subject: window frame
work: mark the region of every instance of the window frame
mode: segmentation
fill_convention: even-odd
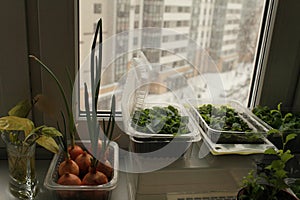
[[[270,50],[271,39],[274,28],[274,26],[278,4],[278,0],[267,0],[265,6],[264,15],[262,16],[260,33],[258,39],[257,44],[256,55],[254,59],[254,67],[250,89],[248,100],[248,108],[252,108],[259,104],[259,101],[261,97],[262,91],[262,82],[265,72],[267,66],[267,62],[268,54]]]
[[[265,58],[262,75],[260,82],[259,90],[256,104],[266,105],[270,107],[276,107],[278,103],[282,102],[282,110],[296,112],[300,112],[299,94],[300,88],[299,78],[300,74],[300,28],[296,19],[300,19],[300,14],[298,11],[300,8],[300,2],[296,0],[287,0],[285,1],[276,1],[278,5],[277,6],[276,16],[274,19],[274,23],[271,37],[269,39],[269,47],[267,50],[267,54]]]
[[[274,25],[277,13],[277,9],[279,0],[266,0],[265,4],[265,10],[263,11],[263,15],[261,21],[261,25],[257,43],[256,55],[254,59],[254,67],[252,76],[252,80],[250,84],[250,91],[249,93],[247,107],[251,108],[259,104],[262,97],[264,93],[262,90],[264,84],[264,78],[270,49],[273,30],[275,28]],[[75,18],[75,27],[77,27],[77,31],[75,40],[79,42],[76,43],[76,52],[77,56],[76,62],[79,69],[79,45],[80,47],[79,40],[79,0],[77,0],[75,4],[76,9]],[[102,111],[97,111],[97,116],[102,117],[109,117],[109,111],[104,111],[100,110]],[[85,115],[85,111],[80,111],[80,108],[78,106],[78,115],[79,119],[83,119]],[[117,112],[118,116],[121,116],[121,112]],[[164,23],[169,23],[169,21],[165,21]],[[202,37],[203,30],[201,34]]]

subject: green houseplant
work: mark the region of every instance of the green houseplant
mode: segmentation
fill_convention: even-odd
[[[300,113],[283,111],[285,110],[282,107],[282,103],[279,103],[276,108],[271,108],[267,106],[256,106],[252,111],[258,118],[261,122],[263,124],[269,129],[267,136],[268,140],[274,144],[278,149],[283,149],[283,143],[287,136],[291,134],[296,134],[296,137],[285,145],[284,150],[289,149],[293,155],[299,155],[300,151]],[[289,173],[289,178],[300,178],[300,173],[299,156],[295,156],[288,162],[286,168]]]
[[[300,147],[299,149],[300,139],[300,115],[295,113],[288,112],[284,112],[281,107],[282,107],[282,103],[279,103],[276,108],[272,109],[267,106],[257,106],[251,110],[265,125],[270,130],[267,137],[277,148],[282,149],[283,140],[291,133],[295,133],[296,137],[290,142],[285,147],[289,149],[294,153],[300,153]]]
[[[31,199],[37,194],[37,183],[35,171],[35,147],[37,143],[53,153],[58,153],[59,148],[54,138],[61,137],[61,133],[53,127],[48,127],[44,125],[36,127],[32,121],[27,118],[30,111],[36,102],[35,100],[32,104],[29,100],[24,100],[19,103],[8,112],[8,116],[0,117],[0,130],[2,138],[6,144],[7,149],[9,173],[10,178],[9,187],[11,193],[15,196],[22,199]]]
[[[256,174],[252,170],[243,180],[243,188],[239,192],[237,196],[237,200],[277,200],[281,199],[290,200],[288,199],[295,200],[298,199],[293,195],[287,191],[288,186],[285,181],[288,176],[288,172],[286,169],[286,164],[289,160],[293,158],[294,156],[289,149],[285,149],[288,142],[292,140],[296,137],[296,134],[290,134],[285,137],[281,134],[282,138],[284,137],[282,146],[283,148],[277,151],[271,148],[265,151],[264,155],[272,155],[274,158],[271,163],[264,167],[261,171]]]

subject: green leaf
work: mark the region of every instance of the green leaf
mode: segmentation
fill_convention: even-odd
[[[293,116],[293,114],[292,113],[289,113],[285,114],[285,115],[283,119],[284,123],[288,118],[292,118]]]
[[[42,129],[42,135],[44,135],[50,137],[61,137],[63,136],[61,132],[60,132],[56,129],[53,127],[45,127],[43,128]]]
[[[280,160],[273,160],[275,161],[271,161],[273,162],[265,168],[271,170],[273,170],[271,169],[278,171],[276,170],[280,170],[284,168],[284,163]]]
[[[23,118],[27,117],[32,107],[32,106],[31,102],[27,99],[22,101],[21,101],[8,112],[8,115],[10,116],[25,117]]]
[[[292,155],[290,150],[288,150],[281,155],[281,160],[285,163],[289,160],[295,156],[293,155]]]
[[[281,112],[278,110],[272,110],[269,112],[273,115],[277,116],[281,116]]]
[[[58,153],[59,151],[59,147],[56,142],[53,138],[45,135],[42,135],[36,142],[43,147],[48,150],[54,153]]]
[[[283,170],[277,170],[275,173],[277,177],[282,179],[285,178],[286,178],[287,174],[287,172],[286,171],[282,169]]]
[[[290,134],[286,136],[285,143],[286,144],[291,140],[292,140],[298,135],[296,134],[292,133],[294,134]]]
[[[281,108],[282,102],[281,102],[277,105],[277,109],[280,113],[281,112]]]
[[[15,116],[6,116],[1,118],[0,119],[0,130],[4,130],[9,131],[17,130],[24,131],[26,137],[30,132],[34,129],[34,125],[32,121],[26,118],[23,118]]]
[[[72,93],[73,91],[73,83],[74,81],[71,75],[71,73],[68,67],[65,68],[67,75],[67,79],[69,83],[70,91],[68,92]]]
[[[276,155],[278,153],[272,148],[268,148],[270,149],[265,150],[264,154],[272,155]]]

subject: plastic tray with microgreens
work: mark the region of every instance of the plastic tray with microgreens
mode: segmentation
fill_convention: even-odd
[[[250,122],[250,118],[247,113],[237,109],[242,106],[234,108],[230,105],[215,105],[207,103],[209,104],[204,104],[197,107],[197,111],[200,117],[199,124],[204,130],[213,142],[220,144],[260,144],[264,143],[264,137],[262,133],[253,126]]]
[[[188,127],[189,121],[189,116],[181,116],[181,115],[178,109],[171,105],[169,105],[164,107],[156,106],[144,109],[136,110],[133,114],[131,122],[131,126],[137,131],[142,133],[151,134],[170,136],[182,135],[187,134],[191,132]]]

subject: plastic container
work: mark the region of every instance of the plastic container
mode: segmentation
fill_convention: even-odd
[[[261,144],[265,143],[265,137],[268,130],[269,129],[262,125],[255,119],[255,117],[249,110],[242,106],[239,102],[231,100],[227,101],[217,100],[213,102],[208,100],[189,99],[188,102],[190,105],[190,110],[195,119],[209,139],[213,142],[219,144]],[[218,108],[221,106],[226,106],[233,109],[237,113],[236,117],[240,119],[247,124],[251,131],[247,132],[243,131],[234,131],[230,130],[228,131],[212,128],[207,124],[205,120],[198,111],[199,106],[210,104],[213,106]],[[226,115],[221,117],[226,118]]]
[[[192,122],[190,117],[187,112],[186,112],[184,107],[178,104],[171,103],[167,103],[161,102],[163,103],[148,103],[143,105],[144,110],[145,108],[162,107],[160,108],[171,106],[177,109],[180,116],[183,117],[188,117],[188,123],[184,125],[186,125],[189,131],[189,133],[183,134],[170,133],[170,134],[153,133],[148,133],[137,131],[131,118],[127,120],[129,124],[128,123],[128,128],[127,133],[131,136],[135,138],[142,139],[145,141],[150,141],[152,140],[157,141],[161,140],[159,141],[169,140],[174,138],[181,139],[181,141],[188,141],[192,142],[198,140],[197,135],[198,137],[199,133]],[[130,115],[133,116],[133,113]]]
[[[57,184],[58,176],[58,170],[60,163],[64,161],[64,155],[62,151],[57,154],[55,154],[52,160],[47,173],[44,181],[44,185],[49,191],[53,192],[57,199],[87,200],[92,199],[102,200],[106,200],[110,199],[111,194],[112,190],[116,187],[118,181],[118,177],[119,155],[119,148],[116,142],[110,142],[110,155],[108,160],[110,161],[114,169],[113,175],[111,179],[108,183],[102,185],[92,186],[81,185],[79,186],[70,186]],[[88,141],[82,141],[77,144],[83,147],[91,143]]]
[[[132,125],[131,127],[132,119],[127,120],[129,121],[127,133],[130,137],[133,152],[138,153],[147,153],[156,151],[168,145],[166,151],[159,152],[160,157],[170,157],[174,156],[173,150],[183,150],[180,152],[185,152],[192,142],[196,142],[200,140],[200,135],[197,128],[196,128],[191,119],[185,111],[182,106],[172,104],[162,103],[157,104],[145,104],[144,106],[147,108],[157,106],[163,107],[164,106],[171,105],[179,110],[180,115],[189,117],[189,121],[187,127],[190,133],[176,135],[176,133],[166,134],[153,134],[141,132],[137,131]]]
[[[182,143],[183,147],[187,145],[183,143],[187,143],[196,142],[200,140],[200,133],[190,119],[188,113],[185,108],[181,105],[176,103],[164,102],[156,103],[146,102],[145,100],[148,94],[149,88],[150,83],[151,85],[151,79],[152,67],[142,52],[140,52],[137,57],[132,59],[130,69],[127,74],[127,78],[126,82],[124,86],[124,92],[122,98],[122,109],[123,121],[125,129],[125,133],[129,135],[133,144],[131,145],[134,152],[150,152],[155,151],[163,147],[168,144],[172,141],[176,140],[177,144]],[[146,108],[161,107],[165,107],[169,106],[170,105],[176,108],[181,117],[185,116],[189,118],[187,126],[189,130],[189,132],[185,134],[178,134],[174,133],[166,134],[156,133],[158,132],[149,133],[138,131],[138,127],[134,127],[132,119],[133,116],[136,111],[140,111]]]

